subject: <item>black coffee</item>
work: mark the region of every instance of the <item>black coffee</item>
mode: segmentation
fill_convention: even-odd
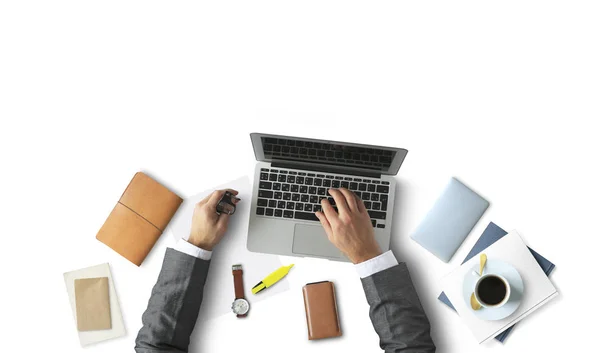
[[[504,300],[507,293],[507,289],[504,281],[498,277],[494,276],[490,276],[483,279],[479,284],[478,289],[477,287],[479,297],[483,303],[491,306],[496,305],[500,303]]]

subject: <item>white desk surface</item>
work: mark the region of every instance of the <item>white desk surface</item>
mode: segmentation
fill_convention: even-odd
[[[438,352],[484,352],[583,351],[596,334],[598,275],[592,267],[598,254],[598,202],[600,195],[598,120],[599,112],[599,6],[597,2],[420,2],[270,1],[184,2],[108,1],[1,2],[0,8],[0,117],[2,253],[0,257],[3,347],[12,351],[60,347],[61,352],[81,352],[62,276],[64,272],[109,261],[129,334],[124,338],[88,347],[85,352],[131,351],[146,304],[171,238],[164,235],[141,268],[135,267],[95,240],[95,235],[135,171],[145,170],[184,197],[252,171],[254,158],[248,134],[256,131],[403,147],[411,150],[399,174],[393,243],[397,258],[407,262],[431,324]],[[264,352],[378,352],[378,339],[371,326],[361,284],[350,265],[285,258],[296,263],[289,292],[255,305],[247,321],[226,316],[198,326],[194,335],[194,352],[229,352],[257,348]],[[528,244],[558,265],[551,277],[561,296],[519,324],[504,346],[495,342],[479,347],[457,315],[437,301],[439,279],[458,265],[490,220],[507,229],[518,229]],[[448,265],[440,262],[408,238],[450,176],[457,176],[491,201],[492,205]],[[301,285],[324,279],[336,282],[344,335],[338,340],[307,342]]]

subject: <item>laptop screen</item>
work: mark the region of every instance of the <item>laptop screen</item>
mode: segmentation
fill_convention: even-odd
[[[265,160],[280,160],[304,162],[355,168],[366,169],[376,172],[386,173],[389,172],[398,150],[372,146],[363,146],[352,144],[346,144],[339,142],[330,142],[308,139],[285,137],[261,136],[261,142]]]

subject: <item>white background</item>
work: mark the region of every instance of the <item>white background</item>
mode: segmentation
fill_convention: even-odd
[[[485,352],[582,351],[596,334],[599,311],[593,299],[597,294],[598,219],[600,188],[598,123],[600,84],[600,5],[594,1],[212,1],[1,1],[0,6],[0,47],[1,261],[2,350],[81,352],[61,273],[108,261],[111,265],[129,335],[85,349],[89,352],[130,351],[167,245],[174,240],[164,235],[141,268],[135,267],[95,240],[95,235],[134,173],[143,169],[184,197],[252,171],[254,160],[248,133],[256,131],[403,147],[411,150],[400,172],[393,239],[396,257],[407,262],[431,324],[438,352]],[[282,262],[296,262],[288,292],[254,305],[247,321],[226,316],[196,327],[193,351],[232,352],[252,348],[266,352],[378,352],[378,339],[370,324],[362,287],[350,265],[283,257]],[[495,342],[480,347],[456,315],[437,301],[440,278],[459,264],[490,220],[508,230],[517,228],[528,244],[558,265],[551,277],[561,296],[519,324],[504,346]],[[408,238],[450,176],[458,176],[493,204],[449,264],[443,264]],[[300,286],[325,278],[336,282],[344,337],[334,340],[308,343]]]

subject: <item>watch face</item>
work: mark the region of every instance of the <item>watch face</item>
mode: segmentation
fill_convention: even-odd
[[[243,299],[239,298],[241,299],[237,299],[233,302],[232,307],[233,312],[237,315],[242,315],[246,314],[249,310],[249,304],[247,300]]]

